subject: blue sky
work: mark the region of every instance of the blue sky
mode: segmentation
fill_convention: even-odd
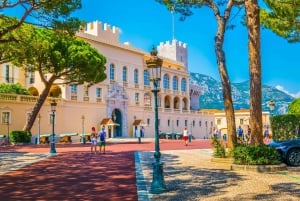
[[[145,0],[141,1],[135,0],[111,0],[107,1],[101,0],[94,1],[88,0],[82,0],[83,8],[75,12],[74,15],[88,22],[97,20],[121,28],[121,33],[120,38],[121,42],[130,42],[132,46],[142,49],[146,51],[150,51],[152,45],[157,45],[161,42],[172,40],[172,15],[164,6],[159,4],[154,0]],[[214,49],[214,37],[216,30],[216,23],[212,12],[207,8],[202,8],[194,11],[194,15],[190,16],[184,21],[179,21],[179,14],[174,14],[174,35],[177,40],[187,43],[188,47],[189,61],[189,71],[209,75],[218,80],[219,76]],[[274,86],[300,97],[300,61],[299,57],[300,47],[300,43],[295,44],[291,44],[276,35],[270,31],[262,29],[261,34],[262,76],[263,84]],[[249,79],[248,63],[247,32],[246,28],[240,24],[241,16],[237,15],[232,21],[237,27],[232,30],[227,30],[225,37],[224,49],[226,53],[226,61],[230,79],[232,83],[245,81]]]

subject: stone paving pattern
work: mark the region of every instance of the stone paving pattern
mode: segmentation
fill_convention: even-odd
[[[300,200],[300,167],[290,168],[286,171],[267,173],[262,173],[242,171],[230,171],[230,164],[212,162],[210,145],[208,140],[194,140],[187,147],[183,146],[183,142],[175,140],[162,140],[160,144],[164,169],[165,182],[168,189],[166,193],[156,195],[149,193],[152,177],[152,168],[154,143],[153,139],[143,139],[140,145],[136,139],[132,140],[116,139],[108,143],[106,154],[98,154],[90,153],[90,144],[79,144],[57,145],[57,154],[49,154],[49,145],[41,145],[0,147],[0,199],[5,201],[14,200],[110,200],[114,201],[133,200],[146,201],[150,200],[179,201],[202,200],[206,201],[263,200],[272,200],[289,201]]]

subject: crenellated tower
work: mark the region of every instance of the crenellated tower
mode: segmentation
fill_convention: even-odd
[[[188,70],[188,51],[187,44],[180,41],[178,41],[175,39],[174,38],[170,44],[170,41],[166,41],[165,43],[161,42],[157,48],[158,52],[158,56],[160,56],[183,63],[186,68],[187,72]]]
[[[87,23],[85,30],[83,27],[77,35],[80,35],[80,32],[86,33],[92,35],[93,35],[102,39],[113,42],[119,42],[119,28],[114,26],[111,27],[110,25],[106,23],[102,24],[102,22],[98,21],[93,21],[95,22]]]

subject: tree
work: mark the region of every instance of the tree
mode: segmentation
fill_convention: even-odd
[[[300,98],[296,98],[298,99],[295,99],[289,104],[288,109],[288,114],[300,114]]]
[[[248,48],[250,80],[250,116],[251,138],[251,144],[257,144],[255,145],[263,144],[262,127],[262,109],[261,105],[262,101],[261,86],[261,66],[260,43],[260,23],[259,8],[257,0],[245,0],[246,19],[246,23],[248,31]]]
[[[260,14],[261,18],[261,23],[263,27],[270,29],[275,33],[280,36],[286,38],[290,42],[300,42],[300,0],[263,0],[266,4],[266,8],[261,8]]]
[[[231,91],[231,86],[226,64],[225,56],[225,52],[223,48],[225,34],[227,25],[231,15],[232,9],[234,6],[241,5],[243,1],[235,0],[229,0],[226,2],[221,0],[217,1],[207,0],[189,1],[175,0],[155,0],[158,2],[167,6],[169,10],[174,10],[174,11],[182,14],[182,19],[193,14],[191,9],[196,8],[200,8],[204,6],[209,8],[213,11],[217,24],[217,29],[215,37],[215,51],[217,59],[218,69],[222,85],[222,89],[223,95],[225,112],[227,124],[228,136],[228,146],[231,150],[236,142],[236,128],[234,110]],[[223,13],[220,12],[223,11]]]
[[[30,131],[31,128],[39,111],[46,99],[53,84],[59,85],[66,84],[88,84],[89,86],[93,84],[98,83],[106,79],[105,68],[106,58],[102,55],[94,48],[84,41],[73,36],[66,35],[56,31],[38,28],[35,28],[33,34],[20,44],[18,51],[12,61],[16,65],[24,68],[28,71],[37,71],[45,87],[40,96],[33,110],[31,117],[23,130]],[[43,75],[47,73],[47,78]],[[20,53],[19,49],[23,49]]]
[[[11,9],[20,9],[20,15],[19,19],[15,18],[8,17],[7,15],[0,13],[0,43],[12,41],[17,41],[17,39],[12,35],[9,37],[4,38],[4,36],[17,29],[25,22],[34,24],[40,26],[45,27],[49,27],[66,32],[73,34],[78,30],[82,22],[76,18],[70,17],[70,14],[75,10],[81,8],[81,0],[62,0],[58,1],[52,0],[45,0],[41,1],[33,0],[3,0],[0,4],[0,10],[4,13]]]

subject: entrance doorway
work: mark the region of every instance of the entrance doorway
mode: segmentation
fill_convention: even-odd
[[[113,130],[114,133],[113,134],[114,137],[122,137],[122,115],[120,110],[118,109],[114,109],[112,113],[112,119],[114,122],[115,123],[120,125],[116,126],[115,127]]]

